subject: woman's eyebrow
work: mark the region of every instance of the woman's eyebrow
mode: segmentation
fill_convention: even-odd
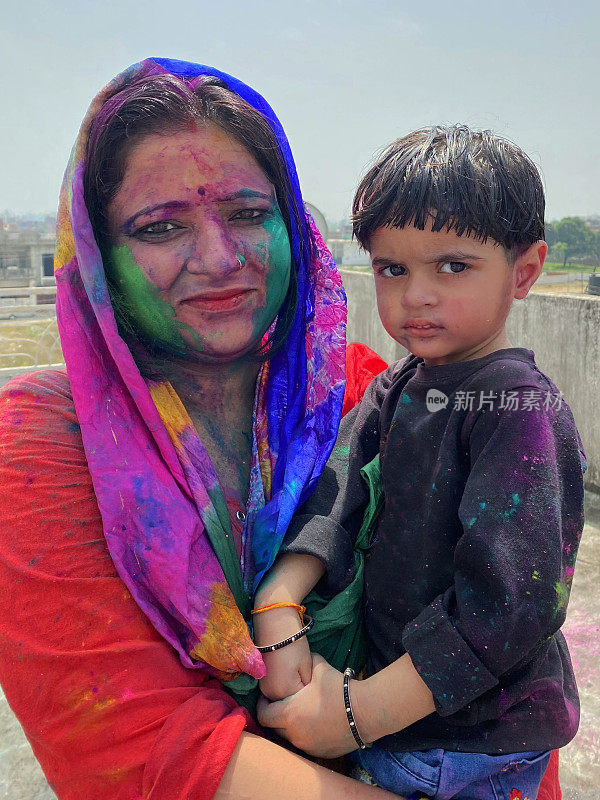
[[[145,207],[127,219],[122,226],[123,233],[130,231],[138,217],[147,215],[158,210],[176,211],[188,209],[193,205],[186,201],[170,201]],[[230,202],[240,199],[264,199],[274,203],[275,198],[273,194],[269,194],[255,190],[247,189],[241,189],[241,190],[217,199],[217,202]]]
[[[122,230],[126,232],[130,231],[138,217],[146,215],[158,210],[171,210],[175,211],[188,209],[191,204],[185,201],[169,201],[167,202],[145,207],[126,220],[122,226]]]
[[[274,197],[273,193],[269,194],[255,190],[245,188],[225,196],[218,198],[218,202],[229,202],[240,199],[263,199],[273,201]]]

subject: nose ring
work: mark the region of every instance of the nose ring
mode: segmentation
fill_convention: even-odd
[[[239,270],[240,270],[244,267],[245,263],[245,258],[241,255],[236,255],[236,260],[239,265]]]

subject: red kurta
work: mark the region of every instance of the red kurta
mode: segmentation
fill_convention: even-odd
[[[108,551],[65,373],[44,372],[14,380],[0,398],[0,508],[3,522],[0,537],[0,679],[9,703],[19,719],[48,780],[60,800],[139,800],[208,800],[213,797],[243,727],[258,732],[249,715],[224,692],[219,682],[181,665],[173,649],[151,626],[118,576]]]

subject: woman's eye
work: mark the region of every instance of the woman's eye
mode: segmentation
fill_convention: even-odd
[[[233,221],[256,222],[262,222],[268,213],[269,212],[263,209],[243,209],[232,215],[231,220]]]
[[[445,262],[441,267],[440,271],[449,274],[459,274],[469,269],[469,265],[462,262]]]
[[[381,269],[379,274],[385,277],[397,277],[401,275],[405,274],[406,270],[402,265],[392,264]]]
[[[135,234],[139,238],[144,238],[148,239],[164,237],[173,232],[180,229],[180,226],[170,221],[158,221],[160,222],[151,223],[139,229]]]

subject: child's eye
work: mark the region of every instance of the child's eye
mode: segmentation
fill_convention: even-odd
[[[447,262],[442,265],[440,271],[449,274],[459,274],[469,269],[469,265],[462,262]]]
[[[402,275],[406,273],[405,267],[397,264],[393,264],[385,267],[380,270],[379,274],[385,277],[397,277]]]

